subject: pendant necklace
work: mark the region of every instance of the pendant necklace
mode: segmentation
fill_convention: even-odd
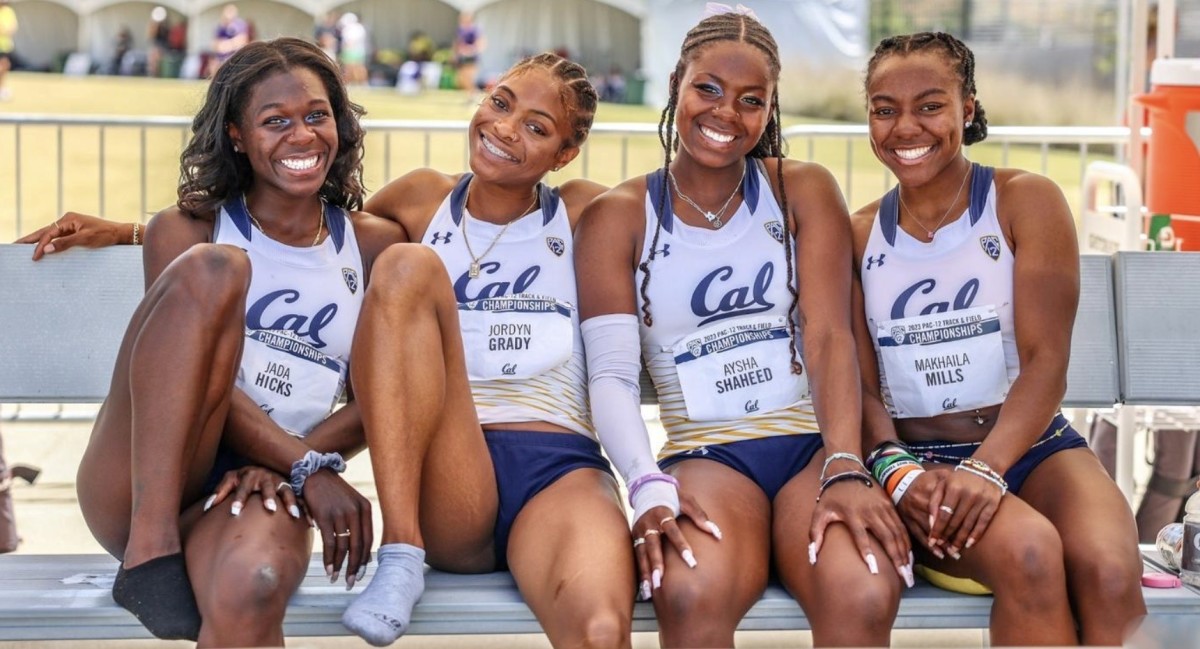
[[[933,228],[928,228],[903,201],[902,191],[898,192],[900,202],[905,211],[912,220],[922,229],[926,231],[927,242],[932,242],[934,238],[935,233],[945,221],[957,202],[966,183],[971,174],[972,168],[969,164],[968,169],[964,176],[957,193],[946,210],[941,218]]]
[[[467,223],[469,219],[466,208],[469,202],[470,192],[473,185],[473,179],[468,185],[464,202],[464,212],[462,220],[461,229],[468,254],[471,259],[468,270],[468,276],[472,279],[478,278],[481,272],[481,262],[493,249],[512,223],[533,210],[538,202],[538,193],[535,188],[534,198],[529,206],[505,223],[483,253],[477,256],[473,252],[467,234]]]
[[[688,204],[703,216],[713,229],[719,229],[723,224],[722,218],[726,210],[741,187],[745,176],[747,164],[744,162],[741,176],[730,195],[723,204],[717,211],[713,212],[705,210],[693,200],[682,192],[672,171],[668,168],[668,174],[672,185],[676,193]]]

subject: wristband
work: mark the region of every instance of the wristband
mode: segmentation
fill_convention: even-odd
[[[901,500],[910,486],[920,474],[924,473],[925,469],[918,469],[909,472],[904,475],[893,491],[889,494],[895,506],[898,506]]]
[[[823,479],[820,484],[817,496],[815,501],[819,502],[824,492],[835,483],[847,480],[861,480],[869,489],[874,484],[870,475],[864,471],[845,471]]]
[[[642,487],[652,482],[662,482],[669,483],[677,490],[679,486],[678,480],[669,474],[658,472],[660,473],[649,473],[641,476],[635,479],[628,485],[629,499],[631,506],[635,506],[633,501]]]
[[[866,472],[866,467],[862,460],[855,454],[846,452],[835,452],[825,458],[820,475],[820,480],[824,480],[829,467],[832,462],[839,460],[848,460],[858,464]]]
[[[345,470],[346,464],[342,456],[336,452],[322,454],[314,450],[308,450],[301,459],[293,463],[290,478],[290,484],[297,497],[302,496],[304,484],[311,475],[321,469],[328,469],[340,474]]]
[[[132,245],[140,245],[140,223],[134,222],[132,225]]]

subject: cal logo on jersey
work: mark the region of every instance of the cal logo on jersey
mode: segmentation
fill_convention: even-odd
[[[342,270],[342,276],[348,288],[352,294],[356,294],[358,286],[358,277],[356,271],[351,268],[344,267]]]
[[[764,226],[767,232],[778,242],[782,243],[784,240],[784,232],[782,224],[777,221],[764,222]]]
[[[985,235],[980,238],[980,244],[986,254],[995,261],[999,259],[1001,252],[999,237],[995,235]]]
[[[561,257],[565,251],[565,242],[560,238],[551,236],[546,238],[546,244],[552,253]]]

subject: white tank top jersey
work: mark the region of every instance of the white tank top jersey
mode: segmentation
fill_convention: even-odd
[[[868,324],[879,362],[884,403],[894,418],[930,417],[945,413],[967,411],[1001,403],[1019,370],[1013,318],[1013,257],[997,217],[993,168],[973,165],[968,213],[940,229],[931,242],[918,241],[898,226],[898,187],[884,196],[873,224],[860,266]]]
[[[481,424],[544,421],[595,439],[588,408],[586,367],[578,318],[572,232],[565,205],[556,190],[539,183],[538,209],[504,227],[471,217],[465,207],[471,175],[466,173],[440,206],[420,240],[438,254],[450,275],[456,297],[471,388]],[[473,261],[478,264],[478,277],[470,276]]]
[[[329,415],[344,390],[352,339],[363,299],[364,279],[362,258],[348,214],[340,208],[324,204],[323,217],[329,235],[316,247],[293,247],[275,241],[254,227],[243,196],[223,204],[214,228],[213,243],[233,245],[246,251],[251,263],[252,275],[246,301],[245,342],[236,384],[262,407],[276,423],[293,435],[303,436]]]
[[[807,368],[798,376],[791,371],[787,316],[793,301],[788,286],[784,244],[787,230],[760,161],[748,159],[742,187],[744,202],[720,230],[690,226],[675,217],[668,192],[653,260],[649,262],[650,280],[647,291],[654,323],[648,328],[641,319],[643,300],[640,288],[645,275],[640,264],[636,276],[643,357],[658,392],[661,420],[669,437],[659,456],[663,458],[710,445],[783,435],[820,432],[807,385]],[[665,180],[662,169],[647,177],[645,240],[640,260],[647,261],[660,217],[657,206]]]

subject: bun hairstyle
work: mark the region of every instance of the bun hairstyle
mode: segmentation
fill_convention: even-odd
[[[868,83],[879,62],[892,55],[907,55],[915,52],[932,51],[939,51],[952,66],[960,81],[961,95],[964,100],[976,94],[974,120],[964,127],[963,140],[964,145],[971,145],[985,140],[987,136],[987,121],[984,109],[977,97],[975,77],[975,60],[972,51],[961,41],[948,33],[940,32],[922,32],[913,34],[888,37],[882,40],[876,47],[867,67],[866,79]]]

